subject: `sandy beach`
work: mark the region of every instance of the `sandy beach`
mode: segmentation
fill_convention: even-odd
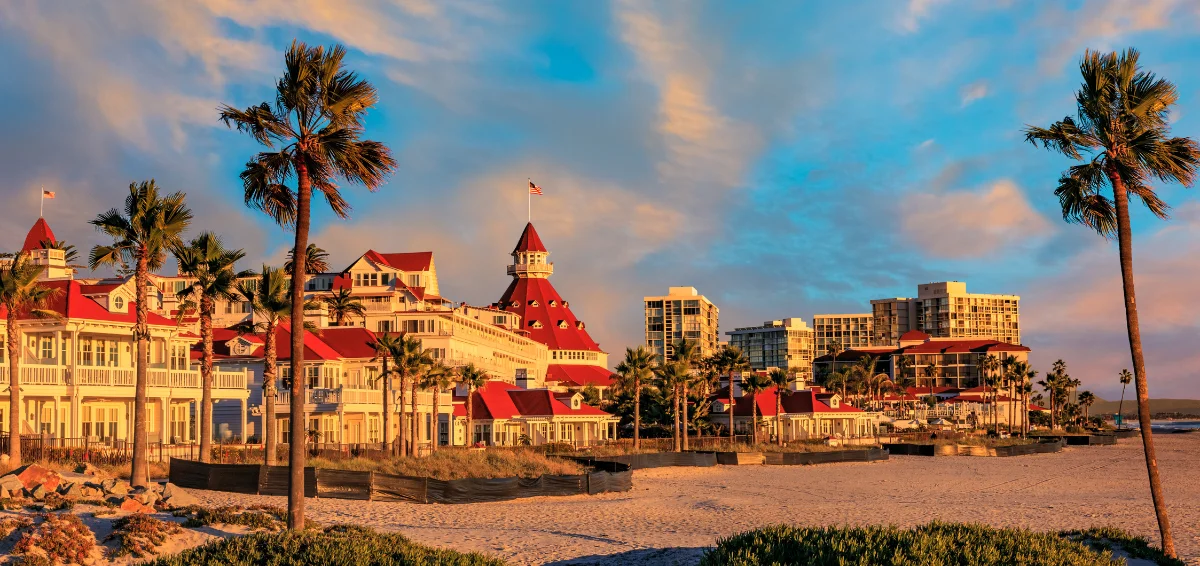
[[[1113,525],[1157,541],[1157,528],[1150,500],[1140,441],[1130,438],[1115,446],[1073,447],[1056,454],[1008,458],[947,457],[943,458],[895,457],[883,463],[812,466],[677,468],[636,471],[633,492],[595,496],[547,497],[488,504],[432,505],[316,499],[308,500],[309,517],[323,524],[348,523],[398,531],[421,543],[493,554],[520,564],[693,564],[717,538],[766,524],[917,524],[936,519],[1051,530]],[[1200,433],[1156,436],[1177,546],[1187,563],[1200,565],[1200,482],[1195,479],[1195,463],[1200,461]],[[264,503],[284,506],[285,498],[191,491],[209,505]]]

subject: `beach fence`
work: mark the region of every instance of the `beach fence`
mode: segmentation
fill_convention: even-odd
[[[305,497],[379,501],[399,501],[452,504],[503,501],[526,497],[594,494],[629,491],[632,487],[632,471],[628,466],[610,463],[587,473],[575,475],[545,475],[534,478],[472,478],[451,480],[395,475],[376,472],[341,470],[305,467]],[[286,495],[289,483],[288,467],[284,466],[267,466],[252,464],[209,464],[190,460],[172,459],[170,463],[170,482],[186,488],[264,495]]]
[[[574,461],[580,464],[598,469],[606,469],[613,466],[625,466],[630,470],[634,470],[667,467],[709,467],[718,465],[716,453],[710,452],[660,452],[611,456],[578,456],[554,454],[548,455]]]
[[[1062,439],[1029,444],[993,447],[969,445],[947,444],[884,443],[882,448],[892,455],[923,456],[931,457],[938,456],[985,456],[1006,457],[1061,452],[1065,444]]]
[[[117,465],[128,464],[132,457],[132,441],[112,439],[97,439],[93,437],[63,438],[46,435],[20,435],[22,458],[32,461],[46,461],[58,463],[90,463],[100,465]],[[196,443],[182,444],[170,444],[156,441],[147,443],[147,457],[149,462],[166,462],[173,458],[196,458],[199,453]],[[7,453],[11,437],[7,434],[0,434],[0,453]]]
[[[868,462],[885,461],[889,459],[889,453],[881,448],[843,450],[812,452],[764,452],[764,465],[810,465],[849,462]]]

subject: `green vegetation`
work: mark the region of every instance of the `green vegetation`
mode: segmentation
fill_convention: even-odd
[[[360,527],[339,526],[319,531],[291,531],[273,534],[257,534],[217,541],[150,563],[156,566],[245,565],[281,566],[285,565],[338,564],[405,566],[433,565],[458,566],[503,566],[503,561],[476,553],[462,553],[417,545],[399,534],[379,533]]]
[[[379,472],[396,475],[427,477],[443,480],[471,478],[536,477],[543,475],[573,475],[585,473],[585,469],[574,462],[546,456],[542,451],[533,448],[521,449],[491,449],[483,450],[453,449],[447,448],[424,457],[404,457],[385,460],[374,460],[363,458],[336,460],[316,458],[310,460],[308,464],[318,468]]]
[[[287,518],[287,512],[282,508],[267,506],[254,506],[247,508],[239,506],[229,506],[214,508],[208,508],[197,505],[174,510],[172,514],[176,517],[186,517],[185,527],[192,528],[214,524],[240,525],[252,529],[274,531],[284,529]],[[316,528],[317,524],[306,520],[305,528]]]
[[[977,566],[994,565],[1116,566],[1120,564],[1106,551],[1097,552],[1081,543],[1053,534],[1014,529],[998,529],[977,525],[934,523],[909,529],[879,526],[846,528],[827,527],[807,528],[773,526],[743,533],[718,541],[716,548],[708,552],[701,561],[701,566],[787,564],[796,562],[798,557],[804,557],[804,563],[812,565],[903,565],[948,564]]]
[[[160,520],[145,514],[136,513],[116,520],[113,524],[114,531],[104,540],[116,540],[118,544],[116,548],[109,553],[110,558],[130,555],[139,558],[157,554],[155,549],[160,546],[166,541],[167,537],[181,533],[182,529],[177,523]]]
[[[44,514],[39,516],[41,522],[24,531],[12,550],[12,554],[23,557],[23,563],[66,564],[85,564],[90,562],[90,557],[95,547],[95,535],[75,514]]]
[[[1067,531],[1061,534],[1072,540],[1077,540],[1095,548],[1110,549],[1120,549],[1133,558],[1147,559],[1154,562],[1159,566],[1185,566],[1184,562],[1176,558],[1165,555],[1160,548],[1153,547],[1144,537],[1138,537],[1112,527],[1094,527],[1083,531]]]

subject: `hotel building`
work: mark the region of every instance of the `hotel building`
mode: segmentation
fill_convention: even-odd
[[[718,349],[718,321],[719,309],[709,300],[693,287],[669,287],[667,296],[644,296],[646,345],[659,355],[668,358],[674,353],[672,344],[682,339],[694,340],[698,343],[701,356],[709,356]]]
[[[967,293],[965,282],[949,281],[922,284],[918,286],[916,298],[879,299],[871,301],[874,324],[874,346],[895,344],[901,335],[910,330],[918,330],[936,338],[956,338],[989,339],[1011,344],[1020,344],[1019,305],[1020,296],[1014,295]]]
[[[730,338],[729,345],[740,349],[747,357],[753,370],[764,371],[770,368],[780,368],[794,373],[797,378],[806,382],[812,379],[813,341],[813,331],[801,318],[786,318],[786,319],[767,321],[760,326],[738,328],[726,333]]]
[[[872,338],[873,318],[870,312],[860,314],[819,314],[813,316],[814,345],[816,355],[822,355],[829,352],[829,348],[835,343],[839,344],[845,349],[870,346]]]

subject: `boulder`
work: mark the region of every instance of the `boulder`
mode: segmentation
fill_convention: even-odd
[[[141,487],[137,487],[131,492],[130,497],[131,497],[144,505],[153,506],[159,499],[159,495],[151,489]]]
[[[19,492],[25,488],[24,484],[19,480],[15,474],[7,474],[9,475],[0,476],[0,489],[10,493],[15,492]]]
[[[71,499],[80,499],[85,496],[81,482],[73,482],[64,487],[60,485],[60,493],[65,497]]]
[[[29,491],[29,497],[37,500],[41,500],[45,498],[47,494],[51,492],[46,489],[45,485],[38,485],[33,489]]]
[[[45,490],[54,491],[62,481],[62,477],[57,472],[35,464],[29,464],[11,472],[21,483],[23,488],[27,490],[32,490],[38,486],[45,486]]]
[[[119,505],[120,510],[135,513],[154,513],[155,511],[153,507],[145,505],[133,497],[126,497]]]
[[[82,488],[80,488],[82,498],[87,499],[100,499],[103,495],[103,491],[99,488],[86,483]]]
[[[130,485],[127,481],[113,479],[111,480],[105,480],[102,484],[104,491],[109,494],[120,495],[125,495],[130,493],[131,489]]]
[[[164,486],[163,501],[169,508],[181,508],[199,504],[199,500],[184,490],[169,483]]]

